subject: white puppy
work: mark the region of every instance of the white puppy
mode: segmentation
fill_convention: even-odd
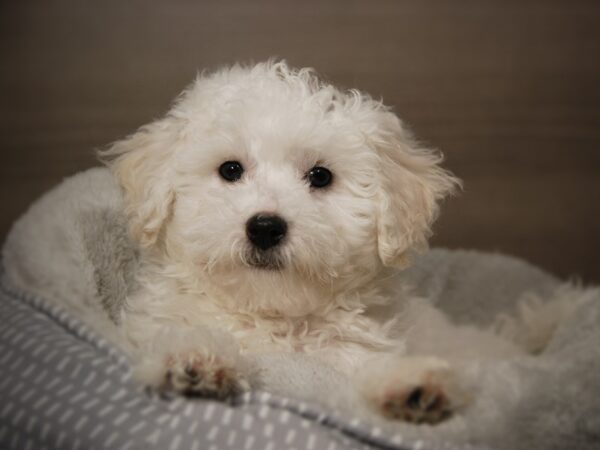
[[[388,417],[431,423],[441,420],[463,404],[466,398],[453,376],[453,364],[463,358],[519,352],[510,342],[473,330],[457,330],[424,300],[412,300],[394,276],[413,251],[425,248],[439,200],[454,189],[459,181],[439,166],[441,156],[415,142],[397,117],[381,103],[357,91],[343,91],[318,79],[310,69],[294,70],[282,62],[268,62],[249,67],[236,66],[199,77],[177,100],[168,114],[101,153],[123,188],[130,233],[141,249],[142,266],[138,278],[140,289],[127,299],[120,322],[124,342],[135,358],[139,379],[154,386],[189,393],[222,397],[251,387],[252,375],[246,362],[249,355],[265,352],[306,352],[352,376],[370,404]]]

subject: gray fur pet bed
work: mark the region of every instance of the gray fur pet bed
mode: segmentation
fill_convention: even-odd
[[[477,390],[474,403],[467,410],[436,426],[390,422],[367,411],[342,375],[302,355],[268,355],[254,361],[261,374],[261,388],[222,404],[210,400],[159,397],[131,381],[127,360],[106,340],[96,335],[89,324],[98,320],[89,310],[104,311],[114,318],[129,290],[137,265],[136,253],[125,232],[118,187],[105,169],[93,169],[69,179],[38,201],[15,225],[4,246],[2,282],[0,288],[0,448],[247,449],[339,449],[362,448],[401,449],[600,449],[600,291],[572,287],[520,260],[497,255],[462,251],[433,250],[419,258],[403,275],[419,295],[430,297],[457,322],[485,326],[501,311],[511,311],[522,296],[546,300],[570,294],[581,306],[557,329],[548,347],[540,355],[474,364],[464,368]]]

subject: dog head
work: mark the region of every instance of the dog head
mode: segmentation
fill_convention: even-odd
[[[343,292],[349,292],[366,284],[385,266],[403,266],[412,250],[424,248],[438,209],[438,201],[455,187],[458,181],[439,166],[441,156],[417,144],[389,108],[357,91],[344,92],[318,79],[310,69],[293,70],[283,62],[268,62],[249,67],[237,66],[199,77],[177,100],[168,114],[107,149],[102,155],[121,183],[132,236],[142,247],[177,268],[171,271],[202,282],[203,286],[240,309],[282,312],[288,315],[304,315]]]

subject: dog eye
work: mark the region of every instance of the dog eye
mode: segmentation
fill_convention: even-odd
[[[314,166],[307,174],[307,178],[311,186],[317,188],[321,188],[325,187],[331,183],[333,175],[328,169],[318,166]]]
[[[219,173],[221,177],[225,180],[229,182],[234,182],[239,180],[243,174],[244,170],[242,166],[239,162],[235,161],[225,161],[219,168]]]

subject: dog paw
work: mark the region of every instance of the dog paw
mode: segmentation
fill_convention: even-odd
[[[240,372],[231,364],[214,355],[198,352],[187,352],[168,356],[166,362],[166,370],[162,384],[160,388],[164,391],[173,391],[189,396],[211,397],[220,399],[228,397],[249,389],[249,384]]]
[[[381,412],[387,417],[393,419],[401,420],[414,423],[425,423],[434,424],[442,421],[450,416],[452,412],[452,406],[448,395],[443,385],[432,382],[414,386],[390,390],[384,397],[380,406]]]
[[[371,370],[362,376],[368,381],[362,385],[369,402],[380,414],[390,419],[404,421],[417,424],[433,424],[438,423],[448,418],[466,403],[466,396],[456,382],[456,375],[445,361],[434,358],[407,357],[396,360],[388,360],[374,366],[377,370]]]

